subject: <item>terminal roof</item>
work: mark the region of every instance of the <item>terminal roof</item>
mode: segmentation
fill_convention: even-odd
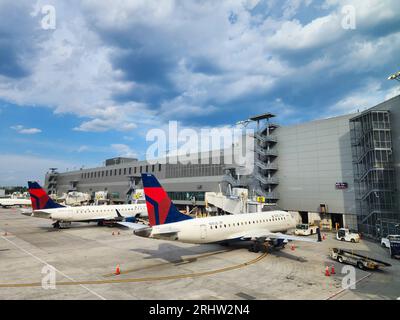
[[[270,113],[263,113],[265,114],[258,115],[250,118],[250,120],[255,121],[259,121],[265,119],[267,119],[275,117],[275,115]]]

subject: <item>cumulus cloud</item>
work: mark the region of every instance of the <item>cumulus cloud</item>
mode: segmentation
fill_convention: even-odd
[[[328,107],[326,112],[322,113],[323,117],[328,117],[335,116],[363,111],[374,106],[399,94],[400,93],[398,89],[388,90],[390,91],[383,90],[381,84],[378,82],[372,82],[368,83],[357,91],[350,94],[344,97],[338,101],[334,104]]]
[[[117,154],[118,156],[127,157],[135,157],[137,156],[135,151],[125,144],[112,144],[111,147]]]
[[[358,92],[364,86],[363,81],[383,81],[390,69],[397,65],[396,55],[400,48],[400,2],[395,0],[326,0],[322,3],[310,0],[264,1],[253,0],[227,1],[122,1],[93,0],[75,1],[71,5],[59,0],[30,2],[2,1],[1,8],[12,14],[0,23],[0,47],[7,62],[0,66],[0,98],[19,105],[46,106],[58,113],[74,114],[82,121],[73,130],[85,132],[130,131],[164,124],[165,120],[178,119],[187,124],[206,124],[212,121],[217,125],[233,120],[229,117],[219,117],[228,112],[238,119],[247,118],[252,111],[267,110],[277,98],[284,98],[286,104],[301,109],[327,108]],[[57,14],[57,26],[55,30],[41,30],[40,25],[40,6],[49,3],[55,6]],[[341,26],[343,5],[351,5],[355,7],[357,26],[356,30],[346,30]],[[387,94],[392,89],[383,84],[381,90]],[[336,87],[331,91],[329,84]]]
[[[24,126],[20,125],[14,125],[16,126],[11,126],[11,128],[20,134],[26,134],[30,135],[35,134],[42,132],[42,130],[37,128],[25,128]]]

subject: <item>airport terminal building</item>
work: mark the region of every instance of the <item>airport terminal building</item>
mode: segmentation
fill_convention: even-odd
[[[254,171],[249,175],[245,176],[238,174],[241,169],[221,164],[170,164],[153,164],[129,158],[114,158],[105,161],[105,166],[60,173],[54,170],[46,174],[45,183],[49,193],[56,193],[60,195],[69,191],[80,191],[92,194],[98,191],[107,191],[114,202],[126,202],[133,190],[141,188],[140,173],[147,172],[155,174],[177,205],[205,207],[205,192],[227,192],[233,187],[248,187],[250,195],[261,196],[266,202],[275,203],[284,210],[299,212],[304,223],[316,220],[328,220],[332,227],[343,226],[358,230],[366,236],[377,238],[389,234],[400,234],[399,192],[400,180],[400,95],[369,109],[358,113],[289,126],[281,126],[273,121],[274,115],[268,113],[248,119],[257,123],[257,130],[254,136]]]

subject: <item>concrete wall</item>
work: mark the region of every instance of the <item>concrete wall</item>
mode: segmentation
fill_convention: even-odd
[[[77,191],[91,194],[97,191],[103,191],[107,190],[109,194],[114,193],[119,193],[119,200],[125,200],[129,187],[129,181],[128,174],[123,174],[123,168],[132,168],[137,167],[136,174],[131,169],[132,175],[140,177],[139,169],[141,165],[144,173],[147,163],[143,161],[131,163],[125,163],[120,165],[100,167],[68,172],[60,173],[57,178],[57,194],[60,196],[70,190],[71,185],[71,181],[78,181],[77,187]],[[184,177],[168,178],[167,168],[170,164],[162,164],[161,171],[158,171],[158,165],[155,165],[155,172],[151,171],[152,165],[149,165],[149,172],[154,173],[167,192],[205,192],[210,191],[215,192],[219,192],[219,185],[222,180],[222,175],[218,175],[197,177]],[[102,176],[94,178],[82,178],[82,174],[94,172],[101,172],[107,170],[113,170],[112,176]],[[48,176],[46,176],[46,188],[48,185]],[[217,173],[217,169],[207,171]],[[119,176],[119,169],[122,169],[122,174]],[[114,169],[117,169],[117,175],[114,174]],[[141,187],[141,182],[139,186]]]
[[[279,168],[278,172],[279,182],[278,190],[280,194],[279,206],[286,210],[318,212],[320,204],[326,204],[329,213],[340,213],[355,214],[355,205],[354,184],[349,127],[349,120],[354,114],[316,121],[303,124],[279,128],[275,131],[278,138],[277,150],[279,154],[277,160]],[[338,191],[335,187],[336,182],[344,182],[348,183],[348,189]]]

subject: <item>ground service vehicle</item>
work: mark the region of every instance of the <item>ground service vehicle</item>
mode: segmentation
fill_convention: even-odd
[[[354,233],[349,230],[350,229],[344,228],[340,228],[342,229],[339,229],[336,235],[336,239],[339,240],[344,241],[351,242],[355,243],[360,241],[360,237],[358,233]]]
[[[317,226],[306,224],[297,224],[295,230],[295,235],[301,235],[305,236],[312,235],[317,233]]]
[[[337,248],[332,248],[330,253],[330,257],[335,260],[339,262],[353,265],[357,267],[362,270],[366,269],[375,270],[381,267],[387,267],[391,266],[390,264],[379,260],[375,259],[356,253],[355,252]]]
[[[395,240],[399,241],[400,239],[400,235],[389,235],[386,237],[381,239],[381,243],[382,247],[390,248],[390,242],[394,240]]]
[[[391,239],[390,242],[390,254],[391,258],[395,258],[399,259],[400,257],[400,239]]]

